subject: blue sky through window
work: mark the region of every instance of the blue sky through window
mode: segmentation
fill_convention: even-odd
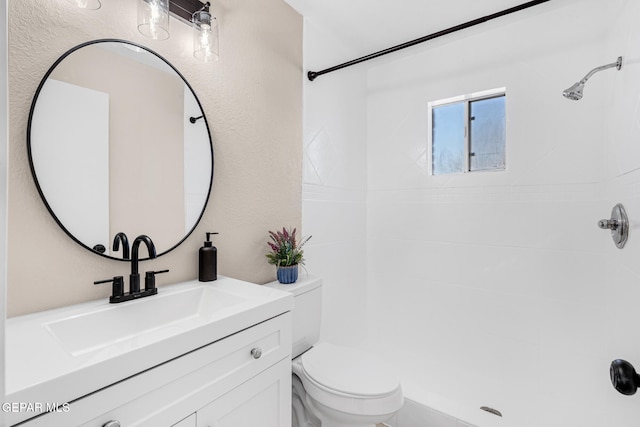
[[[433,118],[432,123],[433,130],[432,139],[433,143],[432,152],[432,159],[433,174],[444,174],[464,172],[465,166],[464,154],[465,152],[465,120],[464,103],[455,103],[436,107],[432,109]]]

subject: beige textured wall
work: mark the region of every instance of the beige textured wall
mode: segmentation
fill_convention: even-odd
[[[39,197],[29,169],[26,146],[27,121],[31,100],[42,77],[52,63],[71,47],[91,39],[112,38],[126,39],[147,46],[167,59],[185,76],[198,96],[208,119],[214,146],[214,184],[208,207],[198,228],[179,248],[157,259],[141,263],[140,270],[169,268],[171,272],[158,278],[159,285],[197,278],[197,253],[207,231],[218,231],[215,241],[218,251],[218,270],[220,274],[260,283],[272,280],[276,273],[265,261],[267,231],[283,225],[301,227],[302,49],[302,18],[281,0],[218,0],[213,9],[221,20],[220,61],[213,64],[197,63],[191,54],[191,28],[171,18],[171,37],[165,41],[146,40],[136,30],[136,2],[132,0],[106,0],[99,11],[84,11],[63,0],[11,0],[9,4],[9,124],[8,317],[109,296],[110,288],[94,286],[92,281],[118,275],[128,275],[130,264],[97,256],[76,244],[57,226]]]

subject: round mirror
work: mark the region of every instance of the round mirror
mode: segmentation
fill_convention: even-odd
[[[207,122],[198,99],[184,77],[162,57],[146,48],[123,40],[96,40],[75,47],[60,57],[47,72],[38,88],[31,106],[27,134],[28,153],[32,174],[41,197],[55,220],[72,239],[93,252],[114,259],[128,258],[121,239],[115,244],[115,237],[123,232],[130,244],[139,235],[148,235],[154,242],[158,256],[169,252],[187,238],[201,218],[209,197],[213,176],[213,150]]]

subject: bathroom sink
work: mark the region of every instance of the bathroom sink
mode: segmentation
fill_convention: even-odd
[[[291,310],[293,306],[293,298],[289,293],[231,278],[218,276],[218,280],[210,282],[191,281],[159,287],[157,295],[117,304],[109,304],[108,298],[42,312],[7,319],[5,333],[5,382],[7,402],[71,402],[86,395],[179,357]],[[16,421],[26,419],[27,413],[15,414]]]
[[[75,356],[134,339],[138,345],[141,340],[152,341],[180,333],[199,323],[203,324],[208,319],[223,311],[229,312],[238,306],[250,300],[248,296],[238,296],[211,286],[202,285],[187,290],[160,294],[151,298],[97,308],[84,313],[72,315],[68,317],[42,324],[62,345],[65,349]]]

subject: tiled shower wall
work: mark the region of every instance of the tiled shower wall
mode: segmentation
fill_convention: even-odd
[[[604,115],[603,95],[617,76],[611,71],[589,82],[584,100],[572,103],[561,96],[562,91],[596,65],[614,61],[620,53],[606,49],[595,33],[586,40],[566,32],[558,14],[571,15],[570,11],[556,8],[552,14],[542,14],[434,47],[369,71],[368,125],[368,236],[369,348],[385,343],[383,353],[401,369],[407,395],[431,405],[434,393],[461,406],[433,402],[436,409],[460,411],[459,416],[477,425],[490,416],[479,411],[480,406],[498,408],[515,427],[557,427],[571,425],[603,425],[603,407],[583,407],[584,401],[601,402],[610,392],[607,363],[602,352],[606,321],[601,305],[606,296],[602,258],[610,238],[596,227],[596,221],[611,209],[602,202]],[[507,171],[429,177],[426,171],[427,101],[504,86],[507,92]],[[541,26],[558,37],[556,43],[537,39]],[[376,313],[391,306],[388,318],[382,319]],[[583,20],[592,16],[583,11]]]
[[[632,313],[640,298],[640,4],[636,1],[626,1],[617,11],[615,18],[609,22],[610,30],[606,43],[606,49],[624,56],[624,68],[615,75],[603,101],[605,107],[604,164],[604,207],[608,208],[619,202],[623,203],[630,217],[631,229],[628,243],[622,251],[616,249],[610,244],[605,246],[605,276],[601,285],[605,295],[598,307],[606,321],[604,338],[600,341],[602,348],[595,355],[603,356],[602,363],[618,358],[626,359],[640,369],[640,337],[638,317]],[[637,424],[640,402],[637,396],[627,397],[614,393],[609,400],[598,403],[605,406],[608,416],[606,424],[624,427]]]
[[[366,332],[366,106],[366,75],[362,69],[355,68],[338,75],[326,75],[311,83],[305,78],[303,94],[304,100],[303,192],[302,197],[303,234],[313,234],[305,251],[308,272],[324,279],[323,293],[324,303],[322,338],[342,345],[362,341]],[[352,55],[339,38],[305,18],[304,33],[305,70],[325,68],[338,58],[349,59]]]
[[[359,345],[379,353],[398,365],[407,397],[479,426],[557,427],[570,425],[633,427],[640,402],[615,393],[608,380],[609,361],[623,357],[640,366],[640,336],[635,306],[640,299],[640,241],[637,235],[640,213],[640,8],[636,1],[559,1],[503,21],[433,42],[376,63],[373,68],[339,72],[305,84],[305,167],[314,162],[316,170],[332,170],[324,182],[305,175],[303,227],[316,241],[308,253],[310,272],[325,277],[325,340]],[[427,101],[503,86],[507,88],[507,171],[435,177],[426,174]],[[623,251],[615,248],[608,234],[595,226],[617,202],[624,202],[631,219],[631,238]],[[587,84],[584,99],[576,103],[562,98],[561,92],[596,66],[612,62],[620,55],[625,57],[622,71],[608,70],[594,76]],[[341,61],[329,58],[322,62],[317,53],[331,42],[305,21],[305,64],[317,68]],[[328,143],[313,145],[318,130],[328,130]],[[502,419],[478,411],[485,405],[501,410]],[[347,254],[359,258],[348,270],[344,267]],[[361,242],[366,246],[366,268],[361,268]]]

